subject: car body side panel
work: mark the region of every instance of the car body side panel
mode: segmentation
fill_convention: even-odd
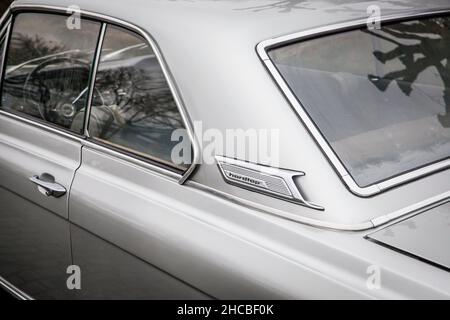
[[[389,226],[369,235],[368,238],[376,242],[397,250],[410,254],[418,258],[439,266],[446,270],[450,271],[450,251],[448,245],[450,241],[450,202],[448,202],[422,213]]]
[[[0,185],[5,188],[21,195],[35,204],[46,208],[50,211],[64,218],[68,217],[67,209],[68,199],[68,193],[61,198],[47,197],[39,192],[35,184],[29,181],[30,176],[48,173],[55,177],[56,182],[69,190],[74,174],[80,163],[81,149],[81,143],[37,127],[12,118],[2,111],[0,115]]]
[[[0,275],[13,285],[19,288],[34,299],[68,299],[72,297],[72,292],[67,289],[66,284],[67,275],[66,271],[71,262],[70,246],[69,223],[56,215],[5,189],[0,186]]]
[[[364,239],[364,232],[338,232],[310,227],[252,210],[199,190],[190,184],[182,186],[174,180],[162,177],[151,171],[84,145],[83,150],[83,162],[76,175],[71,192],[70,217],[72,222],[133,255],[155,266],[218,299],[329,298],[349,299],[354,298],[448,298],[449,279],[446,272],[382,247]],[[382,271],[382,287],[378,290],[371,290],[367,287],[368,267],[377,265]]]
[[[46,173],[53,175],[57,182],[69,190],[76,169],[80,161],[81,144],[17,119],[13,119],[4,112],[0,116],[0,275],[7,280],[34,298],[69,298],[71,293],[66,286],[66,270],[71,263],[69,223],[67,219],[68,215],[68,194],[58,198],[48,197],[38,191],[37,186],[29,181],[30,176]]]
[[[369,296],[346,287],[338,282],[332,281],[314,271],[292,262],[282,256],[246,241],[190,216],[200,214],[216,214],[214,206],[209,207],[214,212],[203,212],[200,208],[196,209],[193,205],[196,200],[192,189],[156,175],[151,172],[84,146],[83,151],[83,162],[76,175],[71,191],[70,218],[72,222],[127,251],[158,267],[216,298],[226,299],[253,298],[258,299],[331,297],[339,293],[340,298],[356,298]],[[81,244],[74,241],[75,264]],[[96,261],[83,261],[86,266],[95,268]],[[204,197],[204,202],[211,203],[215,201]],[[321,286],[328,287],[328,291],[324,293]]]
[[[71,224],[71,234],[74,263],[81,269],[81,290],[74,290],[74,299],[174,299],[209,299],[210,297],[183,282],[137,258],[81,228]]]

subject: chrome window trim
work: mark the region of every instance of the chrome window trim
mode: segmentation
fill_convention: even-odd
[[[0,30],[0,41],[5,36],[8,31],[11,21],[9,20],[11,20],[10,18]],[[0,25],[1,27],[1,23]]]
[[[374,229],[400,219],[403,219],[424,212],[449,201],[450,201],[450,191],[442,193],[436,196],[417,202],[412,205],[389,213],[372,219],[359,222],[347,223],[332,222],[308,217],[271,207],[264,204],[244,199],[226,192],[221,191],[191,180],[186,183],[186,186],[194,188],[225,200],[262,213],[274,216],[306,225],[319,228],[338,231],[346,231],[359,232]]]
[[[4,71],[4,67],[3,67],[6,61],[6,54],[8,47],[9,40],[11,32],[12,19],[11,15],[4,27],[2,27],[0,36],[0,40],[4,40],[4,45],[3,50],[1,54],[0,61],[0,100],[1,98],[1,92],[3,88],[3,81],[2,83]],[[1,105],[1,100],[0,103]]]
[[[438,206],[450,201],[450,191],[447,191],[436,196],[428,198],[412,205],[396,211],[387,214],[370,220],[375,227],[383,225],[400,218],[407,217],[420,213],[424,212]]]
[[[87,136],[65,131],[65,130],[51,126],[47,123],[42,123],[37,120],[29,119],[21,115],[17,115],[8,111],[0,110],[0,116],[5,116],[45,130],[69,139],[78,141],[84,146],[89,147],[100,152],[145,168],[150,170],[154,173],[171,181],[175,181],[180,184],[184,184],[196,170],[200,162],[200,149],[199,144],[194,133],[192,122],[185,107],[173,77],[169,70],[156,42],[146,31],[135,25],[125,21],[109,16],[80,9],[81,17],[91,19],[99,22],[106,26],[109,24],[125,28],[143,37],[155,53],[173,97],[180,113],[191,143],[193,152],[193,159],[191,164],[183,174],[178,173],[177,169],[170,170],[154,161],[149,160],[147,161],[133,156],[127,153],[108,148],[93,141],[88,141]],[[15,14],[26,12],[53,13],[67,14],[67,8],[64,7],[34,4],[21,4],[13,3],[3,16],[1,22],[8,17],[10,18]],[[101,48],[96,48],[96,55],[101,53]],[[1,66],[4,66],[3,60]],[[92,94],[91,90],[88,94]]]
[[[9,36],[11,23],[10,9],[9,11],[9,7],[0,19],[0,42],[4,39],[6,44],[9,40]],[[1,77],[3,73],[3,67],[5,58],[6,46],[0,56],[0,82],[2,77]]]
[[[376,195],[395,187],[415,180],[431,174],[450,168],[450,159],[448,158],[435,163],[430,164],[385,180],[366,187],[360,187],[350,174],[320,131],[284,80],[282,76],[278,71],[275,65],[270,59],[268,55],[268,50],[291,43],[336,33],[348,31],[364,27],[367,23],[367,19],[360,19],[352,21],[329,25],[265,40],[257,44],[256,48],[257,54],[276,83],[290,103],[292,107],[315,140],[344,183],[351,192],[360,197],[368,197]],[[381,18],[381,23],[393,22],[401,20],[406,20],[450,13],[450,6],[440,9],[413,11],[407,13],[387,15]]]
[[[73,141],[80,142],[84,140],[84,137],[76,134],[67,130],[62,129],[54,125],[49,124],[42,121],[37,121],[29,117],[23,115],[19,115],[12,112],[0,109],[0,116],[2,116],[21,122],[46,131],[67,139]]]
[[[89,81],[88,93],[88,97],[85,114],[84,121],[84,125],[83,132],[86,137],[90,137],[88,129],[89,127],[90,114],[91,114],[93,96],[95,88],[96,79],[102,51],[107,25],[105,22],[102,22],[100,31],[96,47],[96,51],[92,65],[92,69]]]
[[[25,293],[9,282],[2,277],[0,275],[0,287],[7,291],[10,294],[14,297],[19,300],[34,300],[34,299]]]
[[[138,158],[132,157],[125,153],[117,150],[115,150],[101,144],[95,142],[95,140],[90,140],[82,139],[81,142],[82,146],[104,154],[113,158],[119,161],[125,161],[132,165],[136,165],[142,168],[151,170],[153,174],[166,179],[172,181],[179,183],[181,176],[179,173],[167,169],[161,166],[154,164],[154,161],[152,162],[146,160],[142,160]]]

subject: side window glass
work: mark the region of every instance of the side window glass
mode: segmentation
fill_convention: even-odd
[[[172,131],[184,128],[183,121],[157,58],[150,45],[141,37],[125,29],[108,25],[105,36],[95,84],[94,95],[89,121],[88,129],[90,137],[110,145],[182,170],[186,169],[185,165],[176,165],[171,158],[172,149],[179,142],[171,141]]]
[[[9,111],[22,113],[76,132],[81,133],[80,125],[74,129],[73,121],[77,114],[84,111],[87,100],[88,84],[100,28],[100,23],[82,19],[81,28],[68,28],[66,16],[61,15],[34,13],[23,13],[15,16],[10,43],[6,56],[5,71],[2,94],[1,108]]]

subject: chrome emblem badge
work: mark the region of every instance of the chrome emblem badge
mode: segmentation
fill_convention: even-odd
[[[300,192],[299,188],[294,181],[294,177],[306,175],[300,171],[295,171],[265,166],[244,161],[220,156],[216,156],[216,160],[224,178],[227,183],[242,187],[247,189],[265,194],[288,201],[297,203],[312,209],[320,210],[324,210],[324,208],[306,200]]]

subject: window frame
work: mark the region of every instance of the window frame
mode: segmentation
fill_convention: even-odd
[[[0,100],[1,98],[1,92],[3,85],[3,65],[5,64],[7,47],[9,42],[11,26],[12,24],[12,18],[9,7],[8,9],[1,18],[0,21],[0,44],[4,43],[5,44],[0,56]]]
[[[360,187],[353,178],[320,130],[282,76],[275,64],[269,57],[269,51],[290,44],[331,35],[360,29],[367,26],[367,19],[356,20],[320,27],[309,30],[281,36],[265,40],[257,44],[256,49],[257,54],[270,75],[289,102],[292,107],[336,172],[339,176],[346,187],[354,194],[360,197],[369,197],[377,195],[393,188],[450,168],[450,157],[441,160],[400,174],[365,187]],[[440,16],[450,14],[450,7],[445,9],[436,9],[406,12],[402,14],[391,14],[381,17],[381,24],[388,23],[392,23],[416,19]]]
[[[52,123],[40,120],[26,114],[0,109],[0,114],[29,124],[79,142],[83,145],[122,160],[128,161],[156,172],[181,184],[185,183],[193,173],[199,164],[199,145],[194,134],[193,126],[177,87],[160,50],[152,36],[138,26],[113,17],[83,10],[79,10],[82,19],[94,21],[101,24],[96,46],[92,68],[88,84],[88,95],[84,123],[83,133],[79,134]],[[161,159],[157,159],[150,154],[147,156],[89,137],[88,127],[96,76],[100,60],[103,42],[108,25],[119,27],[129,31],[141,37],[152,49],[157,59],[188,134],[192,151],[192,163],[184,170]],[[15,16],[23,13],[40,13],[70,16],[65,7],[38,5],[15,4],[13,3],[0,20],[0,40],[5,39],[5,46],[0,62],[0,80],[3,85],[4,73],[4,66]]]

